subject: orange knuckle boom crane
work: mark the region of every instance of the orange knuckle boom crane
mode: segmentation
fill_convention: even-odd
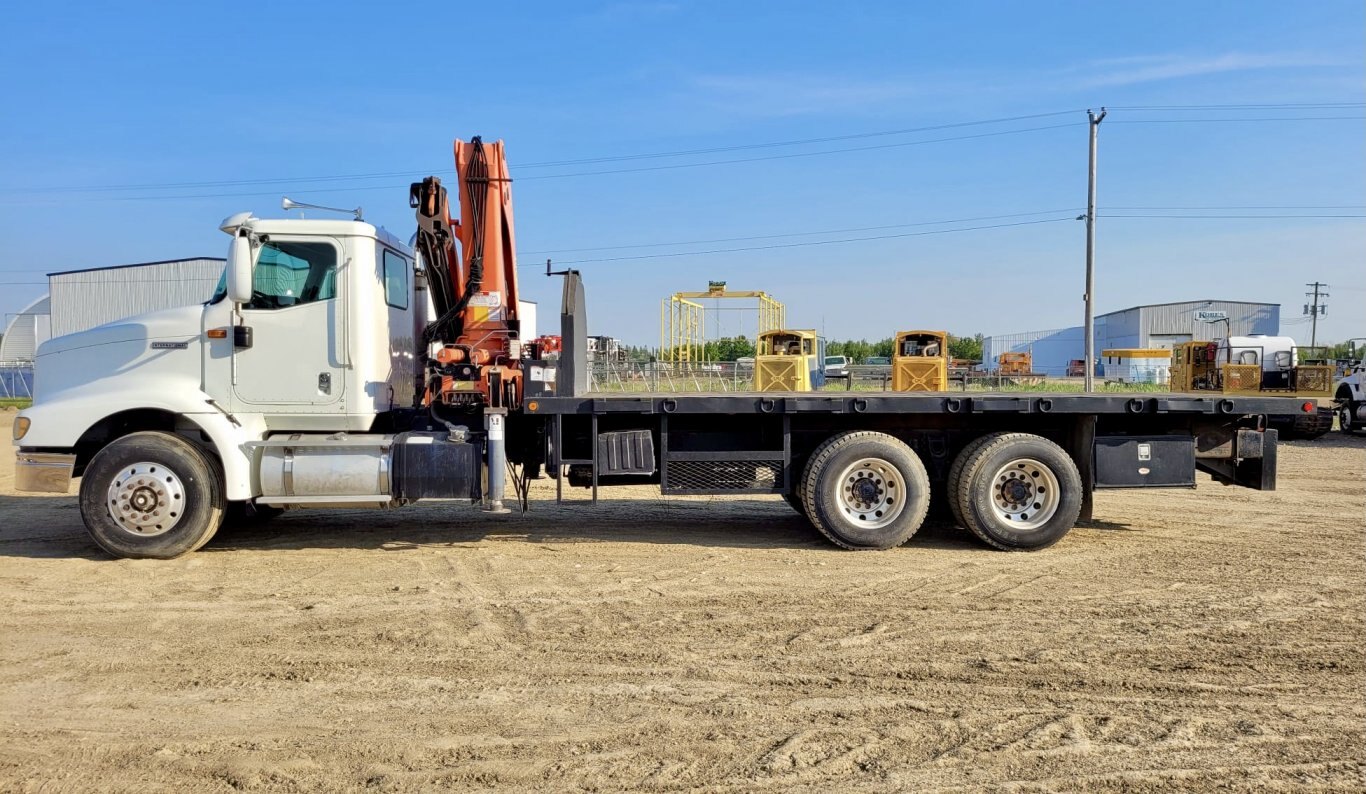
[[[434,313],[419,341],[419,352],[424,360],[418,398],[423,406],[445,405],[460,409],[517,409],[522,403],[523,381],[517,275],[510,178],[502,140],[488,145],[477,135],[467,142],[458,139],[454,142],[459,218],[452,218],[447,190],[436,176],[410,186],[410,205],[416,209],[417,231],[415,248],[425,267]]]

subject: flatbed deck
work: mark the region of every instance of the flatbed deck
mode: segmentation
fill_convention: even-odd
[[[1040,392],[957,392],[913,393],[884,391],[872,392],[599,392],[567,397],[540,397],[527,400],[525,411],[539,415],[590,415],[620,413],[707,414],[762,414],[828,413],[845,414],[966,414],[1009,413],[1079,415],[1133,415],[1192,414],[1236,416],[1309,413],[1303,407],[1312,402],[1290,396],[1224,395],[1202,395],[1177,393],[1096,394]]]

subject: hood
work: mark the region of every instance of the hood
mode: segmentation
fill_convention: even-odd
[[[199,304],[151,312],[112,322],[83,331],[56,337],[45,342],[38,349],[35,356],[40,360],[45,356],[81,349],[128,342],[149,343],[157,341],[176,342],[194,342],[200,336],[204,306]]]

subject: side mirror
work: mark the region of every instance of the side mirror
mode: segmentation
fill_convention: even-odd
[[[228,267],[227,292],[229,300],[239,304],[250,303],[252,296],[252,251],[249,237],[241,234],[233,237],[230,247],[227,266]]]

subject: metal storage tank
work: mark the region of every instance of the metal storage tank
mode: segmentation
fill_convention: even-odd
[[[57,336],[72,333],[146,312],[206,302],[211,297],[224,267],[225,259],[201,257],[52,273],[48,275],[51,300],[51,334]]]
[[[3,337],[0,341],[0,362],[11,364],[33,362],[37,346],[52,336],[51,330],[50,303],[49,296],[44,295],[10,318],[4,329]]]

